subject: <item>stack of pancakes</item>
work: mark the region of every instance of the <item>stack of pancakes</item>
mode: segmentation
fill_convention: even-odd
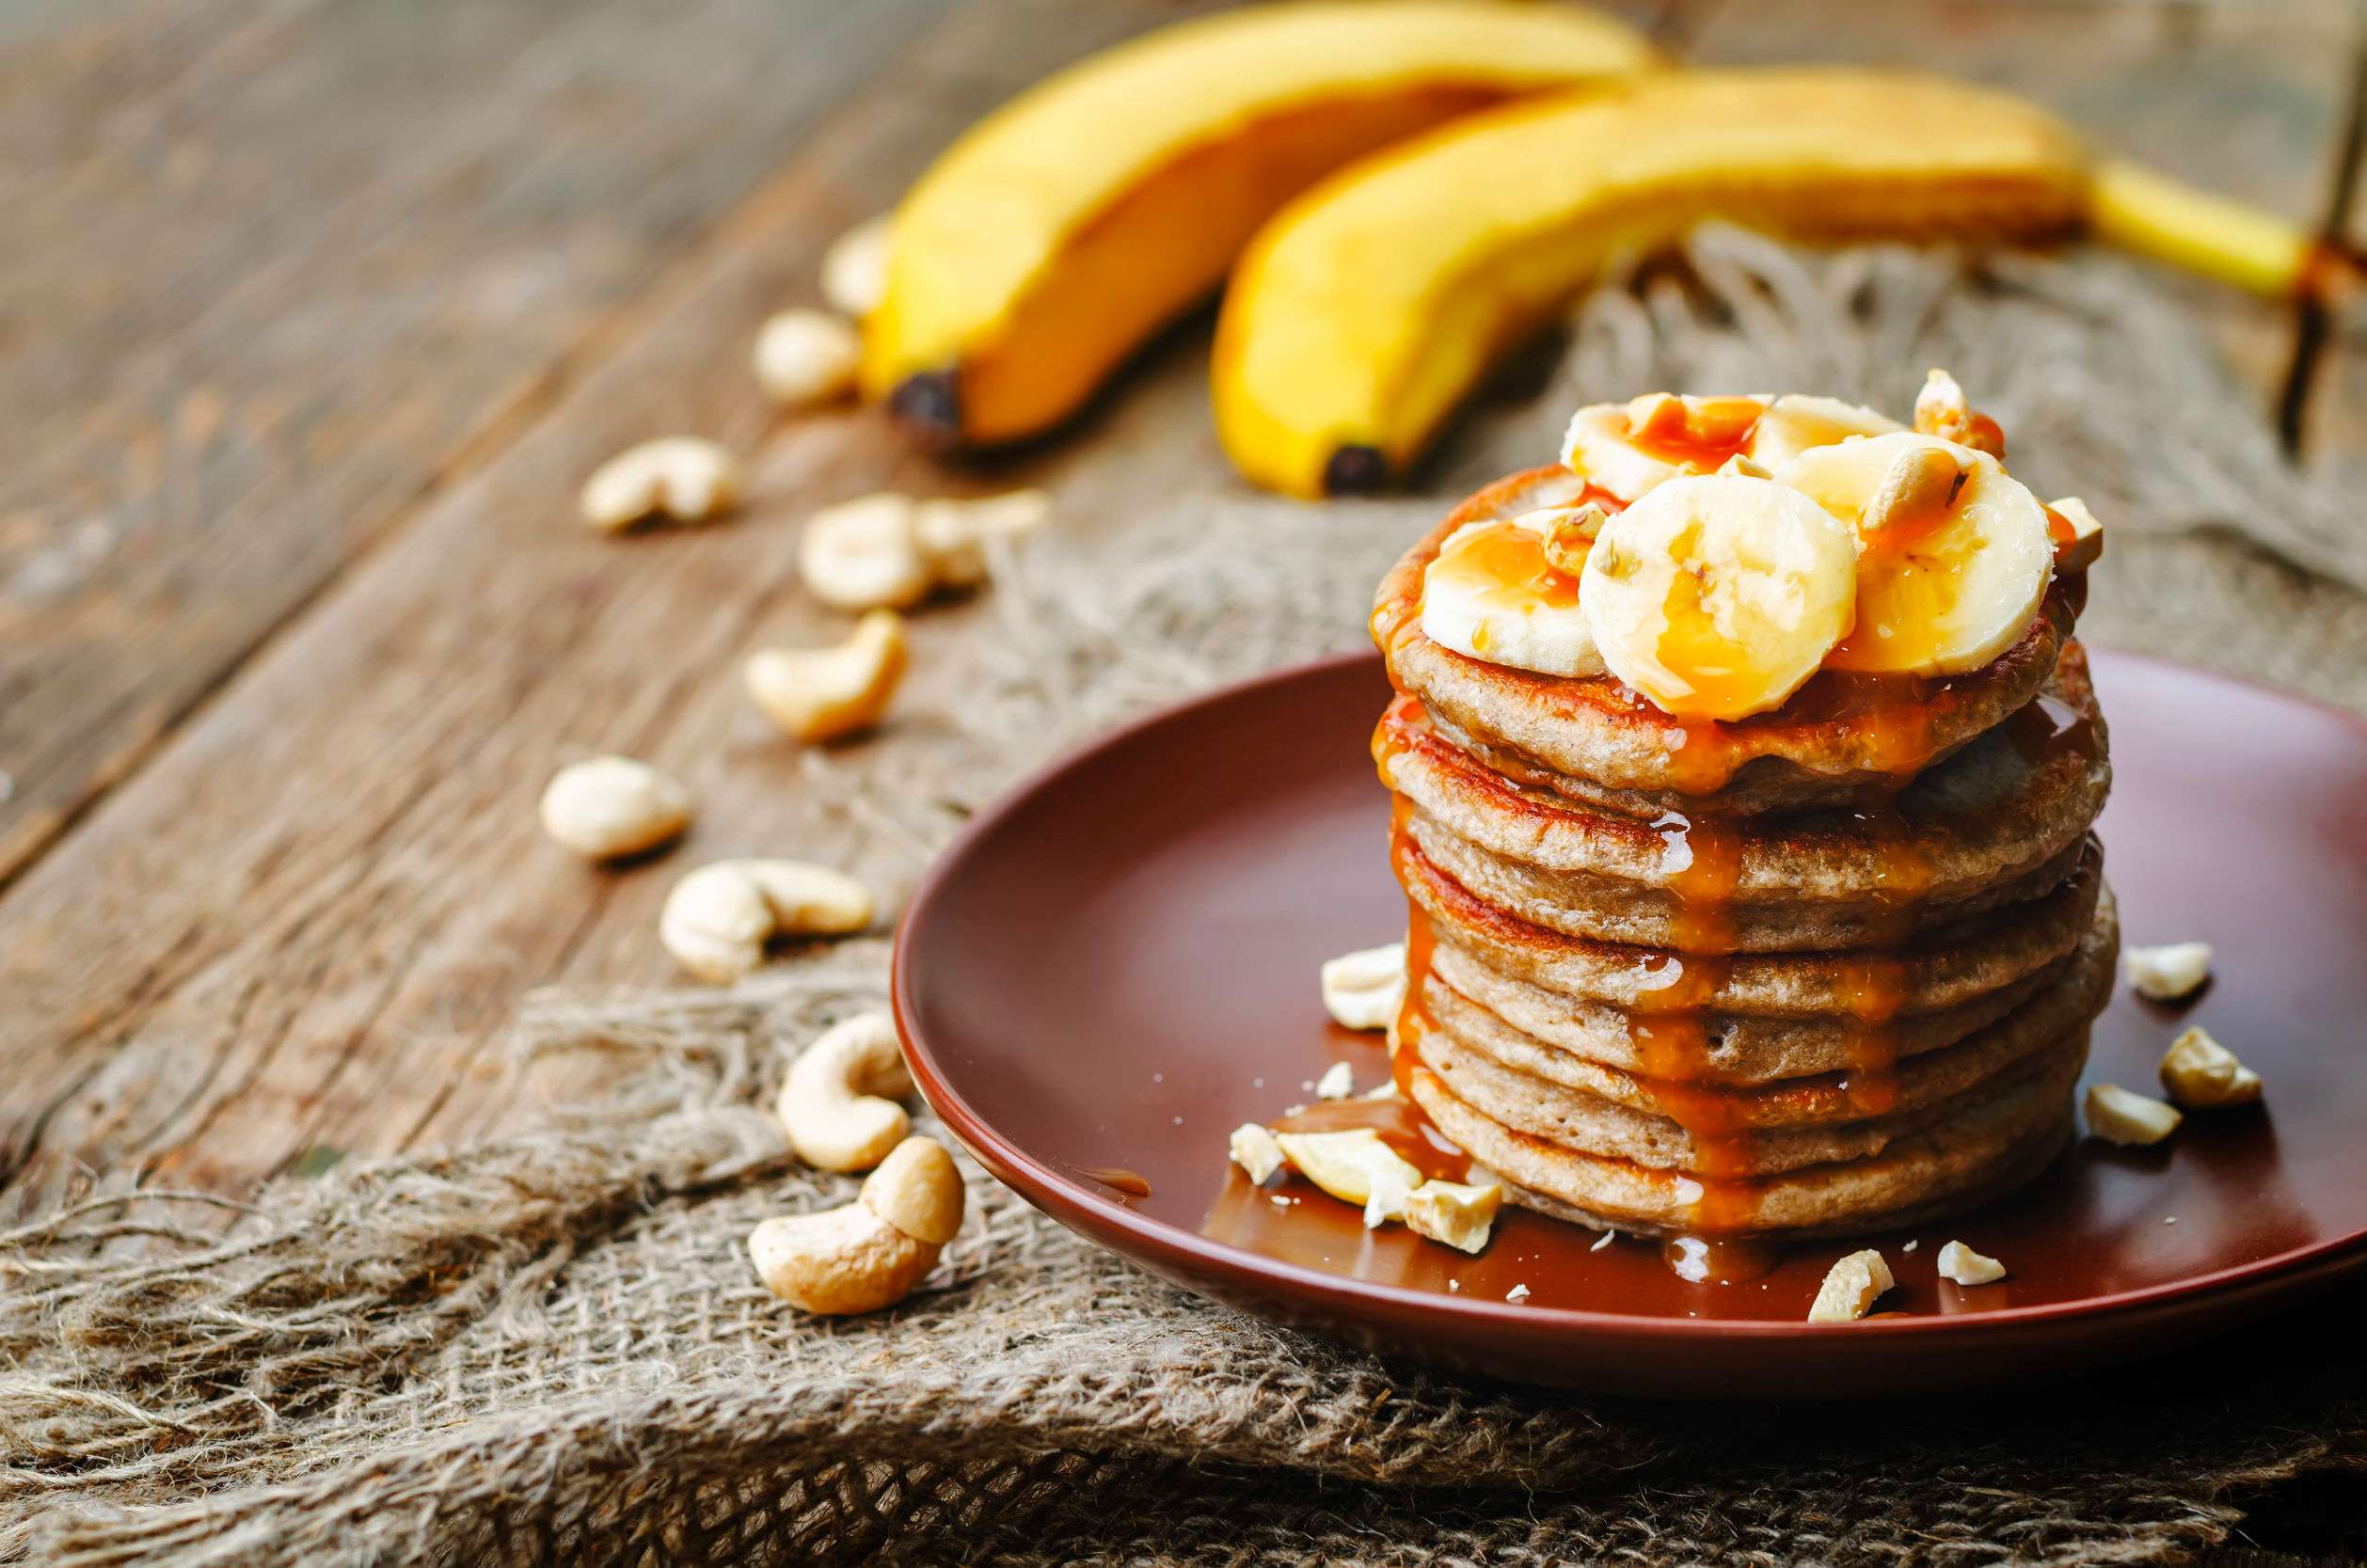
[[[1984,668],[1941,680],[1819,673],[1779,709],[1728,724],[1673,719],[1610,677],[1550,677],[1473,659],[1432,642],[1420,629],[1423,569],[1463,524],[1568,501],[1573,476],[1559,467],[1516,476],[1479,493],[1406,555],[1381,586],[1373,625],[1399,693],[1375,733],[1375,758],[1396,801],[1393,866],[1409,898],[1408,990],[1391,1041],[1398,1084],[1443,1132],[1497,1173],[1518,1202],[1594,1227],[1653,1234],[1820,1236],[1875,1229],[1954,1212],[2028,1179],[2070,1139],[2073,1089],[2114,972],[2118,926],[2090,829],[2109,787],[2105,737],[2073,626],[2085,575],[2059,578],[2021,641]]]

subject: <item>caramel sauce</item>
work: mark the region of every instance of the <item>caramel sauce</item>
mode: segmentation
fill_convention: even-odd
[[[1557,610],[1574,609],[1579,601],[1580,578],[1552,565],[1547,555],[1545,535],[1505,519],[1475,525],[1450,538],[1429,567],[1427,580],[1453,579],[1475,591],[1494,609],[1521,610],[1535,607]]]
[[[1741,839],[1730,825],[1708,816],[1690,817],[1671,812],[1655,822],[1674,865],[1668,888],[1675,903],[1670,921],[1671,951],[1651,952],[1642,959],[1638,998],[1628,1016],[1628,1034],[1644,1086],[1660,1111],[1684,1128],[1694,1149],[1693,1180],[1702,1190],[1691,1206],[1691,1226],[1708,1234],[1746,1229],[1757,1204],[1744,1173],[1743,1140],[1732,1100],[1712,1087],[1712,1055],[1720,1042],[1714,1032],[1712,1006],[1729,975],[1735,943],[1733,906],[1741,873]]]
[[[1130,1168],[1115,1166],[1100,1167],[1075,1166],[1077,1173],[1131,1197],[1149,1197],[1153,1191],[1147,1178]]]
[[[1681,469],[1709,473],[1746,451],[1765,408],[1748,399],[1730,400],[1708,400],[1703,411],[1719,427],[1707,438],[1681,425],[1676,430],[1636,430],[1630,421],[1629,439],[1640,452]],[[1733,416],[1723,420],[1716,419],[1721,413]]]

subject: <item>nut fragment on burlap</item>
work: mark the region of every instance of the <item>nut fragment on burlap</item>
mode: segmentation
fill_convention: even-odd
[[[2346,1338],[2280,1328],[2272,1346],[2113,1374],[2088,1387],[1823,1410],[1586,1400],[1474,1383],[1319,1341],[1197,1300],[1070,1236],[965,1163],[974,1212],[911,1299],[871,1318],[809,1320],[766,1292],[739,1243],[760,1219],[850,1202],[859,1180],[803,1167],[768,1108],[794,1047],[881,1002],[887,943],[863,936],[770,966],[728,991],[537,997],[518,1027],[521,1063],[595,1053],[615,1087],[597,1102],[553,1108],[541,1131],[439,1154],[361,1162],[265,1190],[249,1210],[101,1180],[77,1207],[0,1238],[0,1562],[341,1568],[384,1563],[1297,1562],[1962,1563],[2160,1560],[2215,1544],[2295,1477],[2367,1468],[2367,1372]],[[1810,388],[1904,409],[1930,364],[1948,364],[2011,434],[2013,464],[2044,494],[2081,492],[2115,524],[2089,627],[2096,641],[2180,652],[2367,708],[2366,531],[2349,528],[2342,484],[2283,468],[2252,404],[2132,268],[2100,259],[1958,261],[1888,247],[1814,256],[1721,231],[1694,241],[1690,268],[1597,294],[1578,319],[1560,383],[1533,411],[1442,454],[1437,483],[1452,487],[1549,452],[1568,406],[1661,388]],[[959,695],[913,693],[912,722],[848,752],[801,754],[800,806],[873,886],[903,887],[962,815],[1052,748],[1200,685],[1359,642],[1371,582],[1438,509],[1434,499],[1299,507],[1239,499],[1133,508],[1122,546],[1048,537],[973,608]]]

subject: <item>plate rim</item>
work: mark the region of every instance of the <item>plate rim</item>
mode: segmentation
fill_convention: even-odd
[[[975,814],[934,857],[915,885],[896,927],[891,959],[890,1007],[917,1086],[950,1132],[1001,1180],[1072,1229],[1086,1226],[1088,1242],[1122,1253],[1092,1231],[1104,1228],[1253,1291],[1272,1291],[1277,1284],[1322,1298],[1325,1304],[1441,1314],[1475,1328],[1513,1329],[1524,1335],[1590,1335],[1680,1342],[1745,1339],[1827,1345],[1850,1336],[1963,1341],[2032,1333],[2103,1318],[2172,1315],[2207,1298],[2282,1282],[2290,1275],[2324,1275],[2328,1281],[2367,1264],[2367,1228],[2194,1276],[2067,1301],[1830,1323],[1797,1321],[1645,1316],[1597,1308],[1509,1303],[1328,1273],[1221,1242],[1134,1209],[1033,1155],[1000,1132],[956,1091],[913,1020],[913,936],[965,863],[1004,822],[1059,780],[1152,730],[1201,709],[1235,701],[1262,688],[1320,678],[1351,666],[1381,664],[1379,652],[1359,648],[1267,671],[1208,689],[1098,733],[1027,772]],[[2367,720],[2317,698],[2170,657],[2103,645],[2107,658],[2152,664],[2179,676],[2240,688],[2330,718],[2367,745]]]

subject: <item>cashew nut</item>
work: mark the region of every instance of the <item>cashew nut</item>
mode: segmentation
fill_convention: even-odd
[[[1347,1028],[1360,1030],[1390,1028],[1404,1002],[1406,987],[1406,944],[1402,942],[1357,951],[1325,961],[1320,969],[1320,989],[1324,1006],[1335,1022]]]
[[[1895,1287],[1895,1278],[1881,1251],[1867,1248],[1836,1259],[1824,1278],[1805,1321],[1812,1323],[1841,1323],[1861,1320],[1878,1298]]]
[[[776,1112],[797,1155],[818,1168],[845,1172],[866,1170],[879,1164],[909,1132],[909,1117],[898,1100],[913,1095],[915,1088],[903,1063],[898,1035],[889,1016],[873,1011],[842,1021],[815,1039],[794,1062],[776,1101]]]
[[[2183,999],[2200,988],[2209,977],[2213,953],[2212,944],[2199,941],[2153,946],[2131,946],[2123,952],[2123,966],[2130,987],[2137,995],[2153,1000],[2168,1001]]]
[[[823,297],[834,309],[859,319],[872,313],[882,300],[886,290],[891,235],[891,220],[883,215],[858,225],[838,237],[825,251],[820,267],[820,285]]]
[[[686,875],[671,890],[660,913],[659,932],[662,944],[691,974],[721,985],[737,980],[759,966],[768,940],[788,934],[843,934],[868,926],[873,911],[870,895],[858,881],[824,867],[783,860],[744,860],[711,863]]]
[[[1281,1148],[1269,1129],[1254,1122],[1238,1126],[1229,1137],[1229,1157],[1242,1168],[1253,1183],[1262,1184],[1286,1163]]]
[[[959,1230],[966,1197],[959,1169],[943,1147],[924,1136],[903,1141],[865,1182],[855,1202],[835,1210],[763,1221],[746,1243],[754,1265],[766,1289],[804,1310],[818,1314],[850,1314],[876,1310],[904,1299],[935,1263],[944,1245]]]
[[[1435,1179],[1423,1181],[1403,1202],[1404,1222],[1418,1234],[1474,1255],[1485,1249],[1502,1201],[1502,1188],[1494,1182],[1458,1183]]]
[[[835,647],[816,650],[767,649],[751,656],[744,668],[744,679],[753,701],[786,733],[801,741],[819,742],[872,726],[880,720],[905,671],[909,651],[900,617],[893,610],[882,609],[865,614],[849,639]]]
[[[667,437],[637,445],[600,466],[584,484],[580,497],[581,516],[593,527],[614,531],[660,514],[678,523],[703,522],[727,512],[739,497],[742,479],[736,460],[717,443],[695,437]]]
[[[986,579],[989,542],[1020,538],[1041,527],[1050,515],[1049,497],[1041,490],[1029,489],[973,499],[937,499],[919,502],[914,516],[921,549],[931,564],[937,584],[948,587],[971,587]]]
[[[2184,1030],[2167,1050],[2158,1073],[2172,1101],[2186,1109],[2208,1109],[2253,1102],[2263,1096],[2263,1079],[2200,1025]]]
[[[2090,1133],[2122,1147],[2143,1147],[2159,1143],[2174,1132],[2184,1118],[2179,1111],[2165,1102],[2130,1091],[2109,1083],[2091,1084],[2085,1096],[2084,1110]]]
[[[1970,1287],[1988,1284],[2006,1277],[2008,1270],[1997,1259],[1975,1251],[1960,1240],[1950,1240],[1939,1249],[1936,1261],[1939,1275],[1960,1286]]]
[[[753,352],[753,368],[759,385],[773,400],[792,407],[805,407],[842,398],[853,392],[860,358],[860,340],[852,325],[840,316],[809,309],[793,309],[772,315],[760,328]]]
[[[799,542],[799,569],[807,588],[825,604],[849,610],[910,607],[926,596],[936,582],[935,569],[919,541],[913,501],[901,495],[877,494],[822,509],[810,518]]]
[[[604,755],[564,767],[551,779],[540,800],[540,816],[547,833],[558,843],[595,861],[638,853],[673,840],[687,828],[692,813],[692,799],[680,784],[643,763],[623,756]]]
[[[1397,1153],[1371,1128],[1329,1132],[1278,1132],[1275,1139],[1291,1164],[1324,1192],[1343,1201],[1364,1206],[1366,1227],[1374,1228],[1387,1221],[1403,1219],[1403,1203],[1423,1180],[1421,1170]]]

